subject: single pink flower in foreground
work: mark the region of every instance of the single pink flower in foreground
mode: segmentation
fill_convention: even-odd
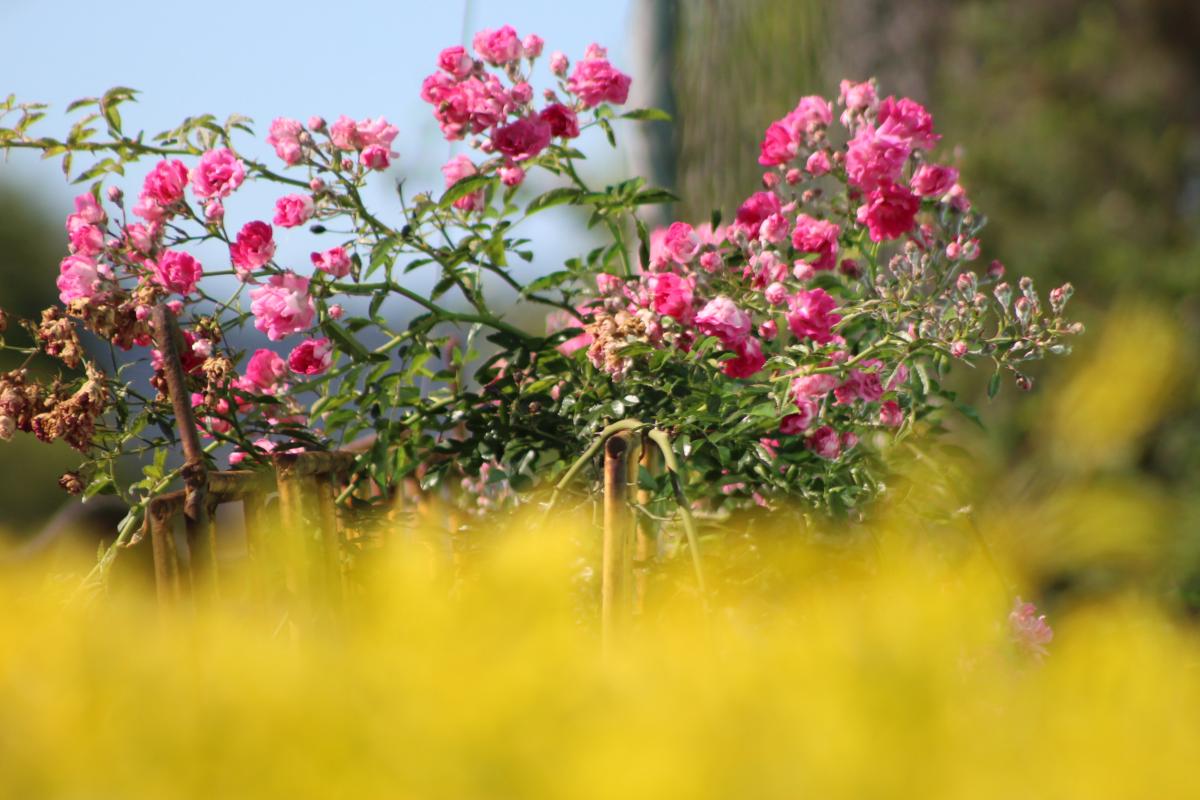
[[[310,195],[293,194],[282,197],[276,201],[274,223],[282,227],[295,227],[303,224],[311,218],[314,210],[314,204]]]
[[[255,318],[255,327],[275,342],[286,336],[309,328],[315,316],[315,307],[308,293],[309,280],[292,272],[272,275],[267,284],[251,292],[251,310]]]
[[[328,338],[306,340],[291,351],[287,362],[293,372],[309,376],[322,374],[330,367],[332,360],[332,344]]]

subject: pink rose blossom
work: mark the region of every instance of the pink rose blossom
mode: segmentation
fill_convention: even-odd
[[[568,90],[579,97],[586,109],[606,102],[618,105],[626,103],[631,82],[630,78],[612,66],[596,45],[592,45],[583,59],[577,62],[568,83]]]
[[[530,34],[523,39],[522,48],[526,57],[532,60],[538,58],[542,53],[544,46],[544,40],[539,36],[535,34]]]
[[[757,162],[764,166],[773,166],[785,164],[797,155],[801,145],[818,129],[829,124],[832,118],[832,111],[828,102],[823,98],[813,95],[802,98],[794,110],[781,119],[771,124],[767,129],[760,147],[760,156]]]
[[[288,365],[294,373],[311,376],[322,374],[329,368],[332,362],[332,345],[328,337],[319,339],[309,339],[303,342],[291,351],[288,360]]]
[[[234,243],[230,245],[230,254],[232,263],[240,279],[244,281],[248,279],[251,272],[264,266],[273,258],[276,248],[273,238],[273,231],[270,225],[261,221],[252,221],[245,224],[239,232]]]
[[[89,257],[82,255],[71,255],[60,261],[60,273],[56,282],[62,304],[68,304],[77,299],[90,298],[99,290],[101,281],[107,270]]]
[[[799,150],[800,143],[791,130],[783,121],[776,121],[769,125],[760,144],[760,155],[758,159],[759,164],[765,166],[773,166],[785,164],[796,156]]]
[[[818,254],[818,258],[811,263],[814,270],[828,270],[836,267],[840,229],[836,224],[822,220],[818,220],[805,214],[799,214],[796,225],[792,233],[792,244],[798,252]]]
[[[204,207],[205,219],[212,223],[218,223],[224,219],[225,211],[224,206],[220,200],[214,199],[208,201]]]
[[[911,146],[908,139],[868,126],[862,126],[848,145],[845,162],[848,181],[851,185],[864,191],[871,191],[881,184],[894,182],[899,178],[904,165],[911,153]]]
[[[522,81],[513,86],[510,91],[510,95],[515,103],[519,105],[526,105],[532,100],[533,94],[533,88],[528,82]]]
[[[858,83],[843,79],[840,84],[840,92],[839,101],[845,108],[840,118],[841,122],[845,127],[853,129],[855,119],[861,119],[864,115],[876,113],[878,106],[878,99],[874,83],[870,81]]]
[[[772,215],[780,213],[782,209],[779,198],[773,193],[763,191],[751,195],[738,209],[733,226],[744,231],[750,238],[756,238],[764,221]]]
[[[831,460],[838,458],[841,449],[841,445],[838,434],[828,425],[820,427],[806,439],[806,446],[818,456],[824,459]]]
[[[967,343],[962,341],[954,341],[949,348],[952,356],[960,359],[967,355],[968,349]]]
[[[707,303],[696,316],[696,327],[704,334],[718,337],[727,348],[736,349],[746,340],[752,329],[752,321],[749,315],[737,306],[728,296],[720,295]]]
[[[736,357],[722,362],[723,371],[726,376],[732,378],[746,378],[752,376],[764,367],[765,361],[760,342],[752,337],[748,337],[735,348]]]
[[[157,220],[166,214],[169,208],[182,200],[188,179],[188,170],[182,162],[177,160],[168,161],[164,160],[157,163],[145,180],[138,204],[134,207],[134,213],[148,220]]]
[[[896,184],[884,183],[871,191],[865,204],[859,207],[857,214],[858,223],[868,225],[871,241],[878,242],[898,238],[912,229],[920,206],[920,199],[905,187]]]
[[[360,155],[360,163],[369,169],[376,170],[383,170],[390,166],[390,151],[382,145],[372,144],[364,148]]]
[[[531,116],[519,119],[507,125],[497,128],[492,135],[492,142],[497,151],[515,161],[522,161],[536,156],[551,142],[551,125],[540,117]]]
[[[899,427],[903,421],[903,414],[897,402],[889,400],[882,404],[880,410],[880,422],[883,426],[891,428]]]
[[[956,183],[949,191],[946,196],[953,208],[962,213],[970,211],[971,207],[971,203],[964,188],[960,184]]]
[[[363,150],[372,146],[381,147],[391,158],[398,154],[391,151],[392,142],[398,134],[398,129],[386,121],[382,116],[373,120],[369,118],[356,122],[343,114],[330,128],[330,137],[336,147],[344,151]]]
[[[786,286],[782,283],[778,282],[774,282],[767,286],[764,292],[764,296],[768,303],[772,305],[783,305],[788,299]]]
[[[845,381],[835,389],[836,402],[840,405],[850,405],[856,400],[861,400],[866,403],[878,402],[883,393],[883,388],[877,372],[866,372],[855,369],[851,369]]]
[[[958,177],[958,171],[951,167],[934,164],[922,164],[915,172],[910,182],[911,189],[918,195],[924,197],[940,197],[948,193],[957,181]]]
[[[85,223],[78,214],[72,214],[67,221],[67,226],[70,251],[74,254],[89,256],[95,256],[101,253],[105,247],[104,232],[97,225]]]
[[[786,435],[798,435],[804,433],[811,424],[816,414],[816,405],[811,399],[804,399],[798,403],[799,413],[789,414],[782,419],[780,425],[780,433]]]
[[[335,304],[328,307],[328,314],[331,319],[338,320],[342,318],[344,314],[344,308],[339,304]]]
[[[778,336],[778,325],[776,321],[772,319],[768,319],[760,324],[758,327],[759,336],[766,341],[772,341]]]
[[[153,246],[155,237],[155,232],[149,227],[140,223],[135,223],[127,226],[125,230],[127,244],[137,251],[143,254],[149,254]]]
[[[777,213],[769,216],[762,222],[759,232],[760,238],[764,243],[779,244],[787,239],[790,226],[788,218],[782,213]]]
[[[577,116],[574,110],[560,103],[553,103],[546,106],[539,115],[550,127],[552,136],[562,138],[576,138],[580,133]]]
[[[835,388],[838,380],[833,375],[826,373],[817,373],[808,375],[803,375],[793,379],[790,388],[790,393],[794,401],[799,406],[803,400],[823,397]]]
[[[343,278],[351,272],[352,263],[344,248],[339,246],[330,249],[324,252],[311,252],[310,257],[313,265],[318,269],[328,273],[335,278]]]
[[[86,192],[74,197],[75,216],[90,224],[102,224],[107,221],[107,215],[91,193]]]
[[[507,24],[497,30],[485,29],[476,34],[473,41],[475,52],[485,61],[494,66],[503,66],[522,57],[522,45],[514,29]]]
[[[156,262],[150,262],[158,283],[171,292],[186,296],[195,290],[203,273],[202,266],[189,254],[179,251],[167,250],[160,254]]]
[[[304,224],[312,217],[314,210],[313,199],[308,195],[293,194],[282,197],[276,201],[275,208],[274,223],[282,227],[294,227]]]
[[[462,179],[477,174],[478,169],[466,155],[457,155],[441,167],[444,176],[445,186],[449,188]],[[484,190],[479,190],[454,201],[454,207],[464,211],[473,211],[483,208],[485,200]]]
[[[820,345],[833,341],[832,328],[842,318],[835,312],[837,307],[836,300],[822,289],[800,290],[790,298],[786,318],[790,330],[797,339],[809,338]]]
[[[273,147],[278,157],[288,165],[294,165],[300,162],[302,158],[302,148],[298,137],[303,131],[303,125],[297,120],[280,117],[272,121],[266,141],[269,145]]]
[[[807,160],[805,166],[806,171],[815,176],[820,176],[829,172],[831,168],[830,162],[826,154],[823,150],[819,150],[812,153]],[[789,180],[789,183],[795,183],[795,180]]]
[[[463,46],[452,46],[442,50],[438,57],[438,66],[458,81],[464,79],[473,71],[474,62]]]
[[[877,124],[881,131],[907,140],[914,149],[930,149],[940,140],[941,136],[933,133],[933,124],[932,117],[922,105],[908,98],[897,100],[893,97],[888,97],[880,104],[877,116]]]
[[[204,153],[190,175],[194,193],[201,199],[226,198],[241,185],[245,177],[245,165],[228,148],[217,148]]]
[[[664,250],[671,259],[680,264],[688,264],[694,259],[700,249],[700,241],[692,226],[684,222],[675,222],[668,227],[663,243]]]
[[[311,298],[308,294],[309,280],[292,272],[271,275],[268,284],[251,292],[251,310],[256,319],[255,327],[267,335],[270,340],[277,341],[288,335],[305,330],[311,325],[315,314],[315,309]]]
[[[238,382],[241,389],[259,394],[275,394],[282,389],[287,375],[287,365],[279,355],[268,349],[257,349],[247,363],[244,380]]]
[[[569,61],[566,55],[561,52],[555,51],[550,58],[550,64],[552,72],[556,75],[561,77],[566,75],[569,68]]]
[[[514,165],[512,166],[501,167],[498,171],[502,183],[506,186],[519,186],[523,181],[525,177],[525,170],[519,166]]]
[[[681,277],[674,273],[668,272],[657,275],[652,279],[653,297],[653,308],[659,314],[671,317],[685,325],[691,322],[693,314],[693,297],[694,285],[691,279]]]
[[[707,273],[715,273],[723,266],[723,262],[719,253],[713,251],[709,251],[702,254],[700,258],[700,265]]]

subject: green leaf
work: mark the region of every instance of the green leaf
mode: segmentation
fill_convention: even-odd
[[[356,362],[367,361],[371,359],[371,353],[344,328],[331,320],[322,323],[322,328],[339,346],[345,352]]]
[[[482,174],[474,174],[461,179],[446,190],[439,202],[440,207],[445,208],[451,206],[455,201],[486,188],[494,182],[494,177]]]
[[[680,199],[672,192],[659,188],[642,189],[632,200],[634,205],[658,204],[677,202]]]
[[[616,141],[614,132],[608,120],[604,118],[600,118],[598,121],[606,136],[611,146],[615,148],[616,146]]]
[[[967,404],[959,403],[955,403],[955,406],[960,413],[968,419],[975,423],[980,429],[986,430],[986,426],[975,409]]]
[[[667,112],[658,108],[649,107],[629,111],[621,115],[622,118],[643,121],[657,121],[670,122],[674,118]]]
[[[531,215],[547,208],[563,204],[576,202],[582,193],[577,187],[557,187],[533,199],[526,208],[526,216]]]
[[[1001,374],[998,369],[992,376],[989,381],[987,389],[987,394],[990,400],[995,397],[999,390],[1001,382]]]

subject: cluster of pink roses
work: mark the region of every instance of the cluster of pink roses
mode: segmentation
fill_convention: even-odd
[[[901,361],[886,362],[887,352],[867,353],[872,343],[860,337],[848,341],[839,329],[846,307],[874,294],[872,280],[888,257],[878,248],[894,241],[923,255],[926,262],[950,275],[979,254],[978,241],[957,232],[971,207],[954,168],[929,160],[929,151],[939,140],[928,112],[911,98],[878,97],[874,82],[841,82],[842,133],[832,130],[835,104],[819,96],[805,96],[791,112],[767,127],[760,149],[764,189],[749,196],[728,226],[715,229],[676,222],[651,234],[650,258],[640,274],[624,279],[600,275],[597,297],[580,309],[586,332],[561,345],[566,354],[585,347],[592,363],[620,380],[633,365],[620,351],[634,341],[689,351],[701,335],[715,337],[721,348],[720,369],[727,378],[775,380],[783,369],[793,369],[787,399],[794,409],[781,420],[780,435],[802,437],[811,451],[830,460],[859,441],[855,428],[898,428],[903,422],[908,367]],[[956,358],[967,354],[964,343],[947,348]],[[950,301],[948,296],[932,299],[930,308]],[[767,368],[773,354],[782,366]]]
[[[530,69],[543,50],[544,40],[533,34],[521,39],[510,25],[496,30],[483,30],[474,39],[475,60],[461,45],[447,48],[438,56],[438,71],[424,79],[420,97],[434,107],[434,114],[444,135],[451,141],[479,135],[469,143],[486,154],[497,154],[497,160],[477,165],[464,155],[456,156],[442,168],[447,186],[478,172],[497,170],[506,186],[516,186],[524,180],[526,163],[544,151],[554,139],[569,140],[580,135],[579,113],[604,103],[623,104],[627,99],[631,79],[612,66],[604,49],[593,43],[571,71],[568,58],[561,53],[551,54],[550,65],[567,100],[548,88],[542,95],[546,105],[536,110],[530,74],[524,69],[526,61]],[[455,205],[466,212],[480,209],[483,203],[482,191],[459,199]]]

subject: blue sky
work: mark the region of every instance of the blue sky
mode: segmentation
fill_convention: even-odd
[[[391,203],[393,179],[404,176],[412,190],[441,185],[440,167],[452,150],[440,136],[428,106],[417,98],[422,77],[433,71],[440,48],[463,41],[464,17],[467,31],[509,23],[523,36],[534,31],[547,41],[547,53],[557,49],[576,59],[592,40],[607,45],[615,63],[632,73],[627,47],[630,0],[573,4],[558,0],[449,0],[432,2],[365,0],[262,2],[255,0],[209,0],[201,4],[170,3],[163,0],[119,0],[105,5],[89,1],[1,0],[0,31],[6,32],[0,92],[17,94],[18,99],[47,101],[59,112],[74,98],[99,94],[112,85],[127,85],[143,91],[137,104],[122,111],[126,129],[156,133],[174,126],[186,116],[209,111],[222,118],[233,111],[253,117],[261,138],[273,117],[319,114],[331,120],[342,112],[355,118],[384,115],[401,129],[395,145],[402,155],[387,178],[377,181],[368,199],[379,205]],[[0,181],[29,188],[31,199],[56,217],[65,216],[78,189],[67,185],[56,165],[23,152],[0,164]],[[229,221],[268,216],[276,189],[249,185],[227,204]],[[529,228],[536,238],[549,237],[535,268],[543,272],[579,249],[553,235],[562,225],[547,213],[545,222]],[[621,158],[595,139],[584,146],[601,158],[590,166],[597,178],[624,168]],[[308,242],[282,240],[280,255],[307,264]],[[36,129],[55,136],[66,132],[65,117],[51,113]],[[242,141],[244,152],[274,160],[274,154],[261,142]],[[142,173],[132,173],[123,186],[135,195]],[[46,265],[51,280],[57,265]]]

